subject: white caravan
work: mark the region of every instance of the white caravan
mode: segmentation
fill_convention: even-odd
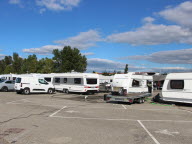
[[[162,99],[165,101],[179,102],[186,103],[192,103],[192,73],[169,73],[165,79],[161,95]]]
[[[18,94],[21,93],[27,94],[32,93],[48,93],[50,94],[54,92],[55,90],[55,89],[52,83],[48,83],[43,77],[35,76],[31,75],[27,76],[26,75],[24,76],[17,77],[15,84],[15,89]]]
[[[63,91],[65,93],[73,92],[86,93],[94,93],[98,92],[99,88],[99,76],[98,74],[90,73],[58,73],[54,73],[53,83],[55,87],[55,90],[59,91]]]
[[[2,74],[4,75],[0,75],[0,79],[3,80],[14,80],[20,75],[14,74]]]
[[[149,92],[148,89],[148,84],[150,83],[151,88],[153,84],[152,85],[153,78],[152,76],[146,75],[142,74],[144,75],[138,75],[133,72],[131,72],[127,74],[115,74],[114,77],[112,85],[112,91],[115,92],[120,92],[122,90],[126,90],[126,93],[138,93]]]

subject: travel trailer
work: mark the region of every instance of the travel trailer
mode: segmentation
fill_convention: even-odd
[[[104,95],[104,100],[108,102],[112,101],[123,102],[127,102],[131,104],[134,102],[143,103],[144,103],[146,97],[151,96],[153,83],[152,84],[153,78],[153,77],[146,74],[138,75],[133,72],[126,74],[115,74],[113,80],[112,86],[112,90],[111,94],[107,95]]]
[[[30,75],[26,76],[28,75],[23,76],[25,75],[21,76],[20,76],[16,78],[15,85],[15,89],[18,94],[22,93],[26,94],[35,93],[47,93],[52,94],[55,90],[55,89],[52,83],[48,83],[44,78],[45,77],[40,76]]]
[[[4,75],[0,75],[0,79],[3,80],[14,80],[20,75],[14,74],[2,74]]]
[[[111,91],[111,86],[113,81],[113,77],[115,76],[109,76],[99,75],[99,91],[106,92],[107,92]]]
[[[54,73],[53,83],[56,91],[61,91],[65,93],[73,92],[84,93],[91,93],[93,94],[98,92],[99,90],[99,76],[98,74],[90,73],[58,73]]]
[[[152,85],[153,78],[152,76],[141,74],[143,75],[138,75],[133,72],[131,72],[127,74],[115,74],[113,79],[112,86],[112,91],[114,92],[118,92],[122,89],[126,90],[128,94],[129,93],[139,93],[148,92],[148,84],[150,83],[152,88],[153,83]]]
[[[186,103],[192,103],[192,73],[171,73],[166,76],[162,90],[161,95],[162,100],[167,101],[177,102]]]

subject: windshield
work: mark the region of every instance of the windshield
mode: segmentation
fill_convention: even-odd
[[[94,78],[91,79],[90,77],[89,79],[85,79],[87,80],[87,84],[97,84],[97,79],[92,79]]]
[[[17,78],[16,81],[16,83],[20,83],[21,82],[21,78]]]

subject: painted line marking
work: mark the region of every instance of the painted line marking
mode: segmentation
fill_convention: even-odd
[[[140,120],[137,120],[137,121],[143,128],[153,140],[156,144],[160,144],[156,139],[148,130],[142,123]]]
[[[137,120],[131,119],[117,119],[103,118],[91,118],[77,117],[70,117],[56,116],[51,116],[57,118],[70,119],[77,119],[90,120],[102,120],[115,121],[135,121]]]
[[[20,99],[22,100],[18,100],[5,103],[8,104],[14,104],[16,102],[20,101],[24,101],[31,102],[29,100],[25,99]]]
[[[125,105],[123,105],[121,106],[125,109],[127,109]]]
[[[52,117],[62,110],[68,106],[65,106],[55,112],[52,114],[48,116],[51,117]]]

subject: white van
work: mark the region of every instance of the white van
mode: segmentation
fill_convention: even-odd
[[[112,86],[112,91],[114,92],[118,92],[122,90],[122,89],[126,90],[127,93],[140,93],[149,92],[148,82],[149,83],[151,83],[151,91],[152,89],[152,85],[153,77],[148,75],[140,75],[133,73],[135,72],[131,72],[127,74],[115,74],[113,79]]]
[[[48,83],[44,78],[35,76],[19,76],[21,77],[17,77],[15,84],[15,89],[18,94],[21,93],[27,94],[34,93],[47,93],[52,94],[55,90],[55,89],[52,83]]]
[[[186,103],[192,103],[192,73],[169,73],[165,79],[161,94],[161,96],[162,100],[167,101],[177,102]]]
[[[54,87],[55,85],[55,90],[59,91],[63,91],[65,93],[73,92],[84,93],[91,93],[93,94],[98,92],[99,90],[99,76],[98,74],[88,73],[56,73],[52,75],[54,75],[53,81]]]

